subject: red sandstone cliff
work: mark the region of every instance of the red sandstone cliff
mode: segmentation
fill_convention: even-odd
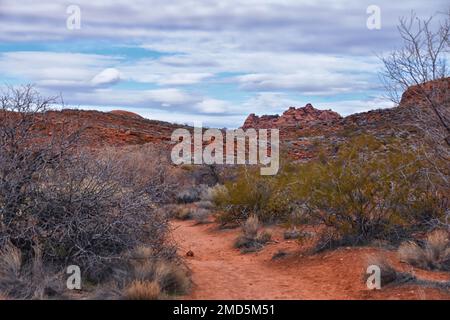
[[[341,119],[342,117],[336,112],[329,110],[320,110],[315,108],[310,104],[308,104],[304,107],[299,108],[291,107],[280,116],[278,115],[264,115],[260,117],[254,114],[250,114],[244,122],[243,129],[252,128],[271,128],[292,127],[296,127],[323,122],[327,122]]]

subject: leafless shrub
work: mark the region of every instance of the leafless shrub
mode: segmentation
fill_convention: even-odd
[[[114,158],[81,151],[75,143],[78,133],[67,134],[62,128],[46,133],[55,126],[50,125],[46,111],[53,100],[43,98],[31,87],[27,86],[19,89],[10,88],[1,98],[0,125],[0,249],[11,243],[21,251],[26,266],[36,257],[33,248],[41,248],[42,262],[58,266],[77,265],[81,267],[84,276],[94,281],[100,281],[109,276],[114,265],[121,262],[121,253],[145,242],[157,250],[164,250],[167,220],[155,210],[155,203],[164,187],[164,181],[149,184],[145,180],[136,180],[137,176],[127,176],[132,171]]]
[[[450,244],[447,231],[437,230],[428,235],[423,248],[416,243],[411,241],[402,243],[398,250],[398,255],[401,261],[405,262],[423,269],[434,270],[439,270],[450,271]]]
[[[427,19],[420,19],[414,13],[409,17],[401,18],[398,28],[403,46],[381,59],[384,65],[384,71],[381,75],[387,89],[389,98],[397,104],[401,102],[405,104],[408,99],[413,102],[402,110],[412,116],[413,122],[404,124],[416,128],[420,133],[420,138],[412,142],[417,150],[423,151],[424,159],[429,163],[427,175],[429,180],[433,182],[438,192],[447,193],[450,187],[450,173],[448,164],[450,160],[450,82],[448,64],[450,24],[450,13],[442,15],[442,19],[437,22],[434,16]],[[445,222],[441,219],[432,221],[435,226],[450,228],[448,223],[449,211]],[[403,94],[407,89],[407,93]]]
[[[154,144],[149,143],[144,145],[123,147],[121,148],[110,148],[101,151],[100,156],[113,161],[122,168],[117,174],[117,179],[121,181],[121,185],[128,188],[137,189],[151,198],[152,202],[159,204],[165,204],[174,201],[176,188],[178,184],[177,177],[170,169],[171,162],[169,153],[166,149]]]

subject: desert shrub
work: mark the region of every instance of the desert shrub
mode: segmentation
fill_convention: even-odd
[[[200,200],[200,193],[198,189],[194,187],[190,187],[183,190],[176,194],[176,201],[181,204],[186,204],[195,202]]]
[[[324,226],[322,234],[317,244],[317,251],[342,245],[361,245],[370,243],[375,240],[380,240],[395,244],[418,231],[426,231],[447,218],[449,205],[448,190],[440,188],[439,176],[430,174],[429,164],[420,150],[412,149],[405,141],[394,138],[381,138],[362,134],[340,144],[332,155],[324,151],[317,159],[304,163],[283,165],[281,171],[275,176],[260,176],[258,171],[251,168],[243,168],[235,179],[224,184],[226,191],[218,192],[213,199],[220,212],[217,216],[218,221],[225,224],[244,221],[251,214],[255,214],[263,222],[285,222],[292,225],[305,224],[318,224]]]
[[[181,206],[177,206],[177,207],[173,212],[173,218],[180,220],[188,220],[192,219],[192,209],[188,207]]]
[[[305,233],[301,231],[294,228],[292,229],[286,230],[283,234],[284,239],[286,240],[295,239],[299,239],[305,237]]]
[[[161,208],[158,210],[168,218],[176,218],[177,216],[178,211],[180,210],[181,206],[176,204],[170,204],[159,207]]]
[[[121,182],[121,185],[126,188],[137,189],[146,194],[156,204],[162,205],[173,202],[175,198],[175,191],[180,182],[181,177],[171,170],[171,163],[169,151],[156,144],[148,143],[144,145],[120,147],[112,147],[104,148],[98,152],[99,158],[105,158],[106,160],[115,162],[121,169],[116,172],[116,179]]]
[[[252,215],[246,220],[242,226],[243,235],[249,238],[256,238],[260,227],[260,223],[258,218],[256,215]]]
[[[436,230],[428,235],[424,244],[421,246],[412,241],[408,241],[401,244],[398,250],[398,255],[400,260],[423,269],[450,271],[450,243],[447,232],[443,230]]]
[[[155,194],[140,181],[133,184],[126,179],[128,170],[121,161],[97,153],[82,151],[76,144],[77,132],[68,133],[63,130],[64,126],[52,124],[46,111],[53,100],[42,98],[31,86],[17,89],[10,88],[1,98],[0,123],[0,249],[11,243],[20,250],[24,265],[30,265],[36,257],[34,248],[39,248],[43,263],[60,269],[72,263],[81,267],[82,275],[93,281],[99,281],[111,274],[112,267],[120,261],[122,252],[144,243],[160,251],[164,248],[167,225],[166,218],[155,211]]]
[[[244,168],[234,181],[225,182],[226,191],[220,188],[216,193],[214,199],[215,204],[223,212],[219,217],[219,221],[223,223],[236,222],[240,222],[246,220],[250,214],[255,214],[262,222],[267,223],[285,220],[289,215],[293,208],[293,200],[290,196],[289,189],[286,185],[284,175],[280,173],[280,177],[261,176],[256,168]]]
[[[222,196],[222,194],[227,192],[227,188],[225,186],[218,184],[214,185],[216,186],[205,188],[200,194],[200,199],[203,201],[214,202],[216,198]]]
[[[339,245],[352,245],[365,244],[374,239],[384,239],[395,242],[405,238],[415,230],[426,228],[426,222],[433,218],[442,216],[448,200],[443,195],[432,189],[424,175],[423,164],[417,154],[399,149],[399,144],[385,141],[369,136],[361,136],[340,147],[336,158],[308,163],[299,167],[295,192],[300,200],[309,207],[311,216],[325,225],[327,229],[318,245],[318,250]]]
[[[170,217],[180,220],[195,220],[198,224],[202,224],[207,222],[209,217],[211,216],[211,211],[207,209],[203,208],[195,207],[188,207],[181,205],[177,205],[179,206],[170,207],[171,209],[170,213],[171,215]]]
[[[264,245],[271,240],[271,234],[264,230],[260,230],[261,226],[257,216],[252,214],[242,225],[242,233],[235,241],[234,246],[240,249],[242,253],[257,251],[263,248]]]
[[[208,209],[212,209],[214,208],[214,204],[210,201],[207,201],[203,200],[196,203],[196,204],[199,208]]]
[[[196,221],[196,223],[201,224],[207,223],[209,218],[211,215],[211,211],[207,209],[201,208],[192,208],[191,211],[191,215],[192,219]]]

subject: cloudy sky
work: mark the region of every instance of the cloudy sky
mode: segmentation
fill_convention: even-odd
[[[381,68],[376,55],[391,50],[399,44],[396,26],[399,16],[408,16],[412,9],[421,17],[449,10],[447,0],[431,0],[427,1],[357,0],[328,1],[322,0],[140,0],[100,1],[84,0],[62,1],[0,0],[0,82],[13,85],[32,83],[45,95],[62,94],[66,104],[74,107],[103,110],[124,109],[138,113],[148,118],[183,123],[199,120],[210,126],[225,127],[238,127],[249,113],[264,114],[280,113],[289,106],[303,106],[309,102],[321,109],[330,108],[344,115],[376,108],[389,107],[390,103],[383,99],[383,89],[376,74]],[[367,29],[367,7],[377,5],[381,11],[381,29],[373,30]],[[77,28],[74,12],[72,5],[77,5],[80,10],[80,28]]]

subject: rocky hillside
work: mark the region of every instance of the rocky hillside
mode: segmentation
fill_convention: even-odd
[[[316,110],[310,103],[301,108],[291,107],[281,115],[266,115],[259,117],[254,114],[250,114],[241,128],[279,128],[282,150],[292,158],[296,160],[308,160],[318,155],[320,149],[325,149],[331,154],[336,151],[338,145],[350,137],[366,133],[379,137],[400,137],[410,139],[421,139],[416,126],[417,119],[411,109],[417,106],[424,105],[424,98],[419,92],[417,87],[412,87],[403,94],[400,105],[394,108],[373,110],[344,117],[330,110]],[[450,77],[442,80],[425,84],[425,90],[432,90],[437,93],[436,101],[442,102],[441,112],[449,112]],[[438,121],[434,121],[430,126],[438,125]]]
[[[299,108],[291,107],[280,116],[278,115],[264,115],[260,117],[257,116],[253,113],[248,116],[243,125],[242,128],[246,129],[249,128],[255,128],[259,129],[264,128],[277,128],[292,127],[297,128],[304,125],[308,125],[336,120],[343,118],[337,113],[330,110],[321,110],[315,109],[309,102],[305,107]]]
[[[183,126],[155,120],[149,120],[131,112],[117,110],[110,112],[75,110],[66,109],[61,111],[48,111],[46,114],[46,120],[50,125],[43,126],[39,130],[41,134],[51,136],[53,131],[64,130],[67,132],[74,132],[79,129],[81,133],[80,141],[82,144],[90,147],[113,146],[139,145],[147,143],[166,143],[170,142],[171,135],[174,130]]]
[[[299,108],[291,107],[281,115],[270,115],[258,116],[250,113],[241,128],[278,128],[280,132],[281,146],[283,154],[295,160],[308,160],[318,155],[319,151],[325,149],[331,153],[335,152],[338,145],[350,137],[366,133],[381,137],[404,137],[412,139],[420,139],[415,124],[417,120],[410,110],[414,106],[422,104],[423,100],[417,92],[417,88],[412,87],[403,94],[401,105],[395,108],[375,110],[343,117],[331,110],[318,110],[310,104]],[[160,121],[146,119],[136,114],[127,111],[117,110],[108,112],[73,110],[47,111],[46,123],[36,128],[38,137],[50,137],[54,131],[63,130],[71,132],[81,129],[81,144],[91,147],[137,145],[149,143],[163,144],[170,148],[170,138],[173,131],[179,127],[193,128]],[[450,85],[450,78],[426,85],[431,88],[439,88],[442,97],[444,111],[448,111],[448,96]]]

